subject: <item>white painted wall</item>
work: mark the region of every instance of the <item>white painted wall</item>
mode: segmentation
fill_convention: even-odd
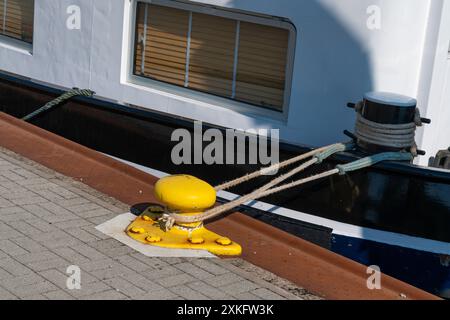
[[[434,156],[440,150],[447,149],[450,145],[450,58],[449,54],[450,42],[450,0],[436,0],[432,2],[431,15],[437,18],[429,20],[429,32],[425,48],[419,87],[418,94],[419,105],[428,106],[424,112],[426,116],[432,119],[432,124],[419,132],[417,139],[422,147],[427,150],[429,156]],[[427,165],[429,157],[424,157],[420,159],[420,164]]]
[[[0,69],[66,87],[74,86],[93,89],[101,96],[156,110],[236,128],[279,128],[281,138],[292,143],[320,145],[345,139],[342,134],[343,129],[353,129],[354,113],[345,107],[346,102],[359,100],[365,92],[371,90],[393,91],[415,97],[426,89],[419,81],[425,62],[424,46],[427,36],[431,0],[255,0],[200,0],[196,2],[288,18],[297,27],[297,42],[288,121],[276,120],[250,112],[239,112],[211,102],[187,98],[156,88],[147,88],[129,83],[127,79],[127,53],[129,32],[130,0],[36,0],[34,45],[32,55],[7,46],[0,41]],[[382,30],[369,30],[366,26],[367,15],[366,10],[369,5],[379,5],[382,11]],[[73,4],[81,6],[82,30],[70,30],[66,29],[67,7]],[[423,148],[427,149],[428,140],[424,139]],[[428,113],[424,103],[423,112]]]

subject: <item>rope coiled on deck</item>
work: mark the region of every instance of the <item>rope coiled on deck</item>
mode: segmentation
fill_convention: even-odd
[[[357,115],[355,130],[355,136],[360,140],[367,143],[391,148],[406,149],[411,148],[411,152],[414,154],[417,150],[417,146],[415,140],[415,132],[418,127],[422,126],[422,122],[419,109],[416,109],[416,112],[414,122],[403,124],[383,124],[371,121],[364,118],[361,113],[362,107],[362,103],[358,103],[355,108]]]

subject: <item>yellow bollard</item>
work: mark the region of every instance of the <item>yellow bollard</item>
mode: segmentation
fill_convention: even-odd
[[[189,249],[206,250],[216,255],[231,256],[240,255],[242,251],[241,246],[227,238],[219,235],[206,229],[202,223],[182,224],[175,224],[171,230],[166,232],[161,229],[157,220],[161,213],[155,213],[155,207],[150,207],[130,224],[127,228],[127,234],[134,239],[145,244],[167,248],[178,249]],[[155,186],[155,196],[171,211],[186,215],[197,215],[210,208],[216,203],[216,191],[211,185],[195,177],[187,175],[175,175],[163,178],[158,181]]]

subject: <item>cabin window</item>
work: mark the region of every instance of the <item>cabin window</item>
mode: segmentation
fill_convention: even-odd
[[[292,29],[280,27],[281,23],[277,20],[276,26],[253,22],[245,19],[245,15],[239,13],[239,18],[233,18],[231,11],[221,15],[220,10],[215,9],[213,14],[207,14],[193,6],[181,8],[174,6],[165,6],[139,1],[136,8],[136,17],[133,74],[144,77],[254,105],[282,112],[288,100],[290,67]]]
[[[20,40],[31,44],[33,40],[34,7],[34,0],[0,0],[0,34],[6,36]]]

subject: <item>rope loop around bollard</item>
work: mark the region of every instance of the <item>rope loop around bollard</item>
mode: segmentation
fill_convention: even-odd
[[[362,113],[364,102],[362,101],[355,105],[355,110],[357,114],[355,129],[355,135],[357,139],[369,144],[383,146],[383,147],[399,149],[409,149],[414,156],[417,156],[417,145],[415,139],[415,134],[417,127],[421,127],[424,121],[421,117],[420,110],[416,108],[413,122],[402,124],[384,124],[371,121],[363,117]]]

